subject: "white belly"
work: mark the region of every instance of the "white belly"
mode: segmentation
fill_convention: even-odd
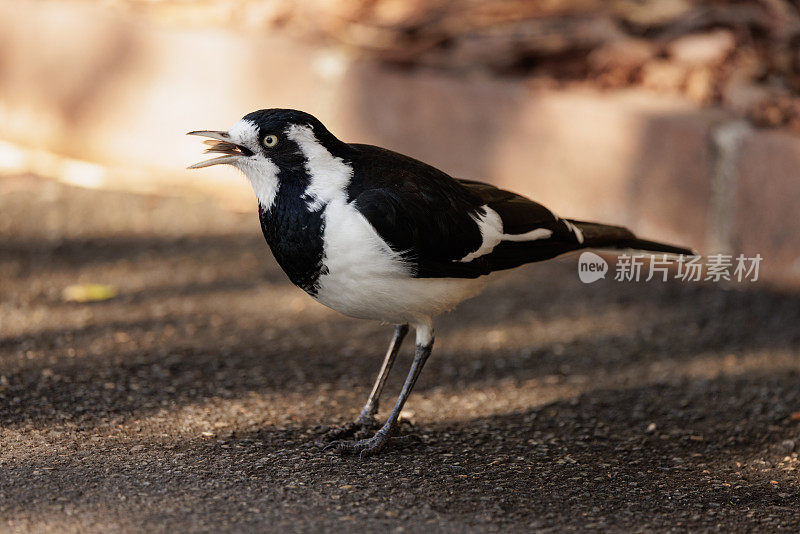
[[[485,279],[412,278],[409,269],[398,255],[381,238],[365,218],[354,208],[341,199],[336,199],[328,204],[323,215],[325,220],[324,237],[325,246],[323,262],[327,270],[326,274],[321,275],[318,282],[317,300],[335,310],[353,317],[378,320],[391,323],[417,323],[453,308],[460,302],[477,294],[485,285]]]

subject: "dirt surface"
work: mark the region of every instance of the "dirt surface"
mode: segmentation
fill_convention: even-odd
[[[573,258],[518,269],[439,321],[434,352],[404,413],[418,439],[365,461],[320,450],[319,438],[326,425],[353,419],[365,399],[392,331],[389,327],[343,317],[318,305],[288,283],[261,241],[256,214],[233,214],[203,199],[181,200],[74,189],[26,176],[0,178],[0,525],[2,531],[327,531],[360,528],[406,531],[593,530],[800,530],[797,447],[800,430],[800,296],[753,284],[737,289],[686,283],[579,283]],[[120,290],[118,298],[86,305],[63,301],[62,288],[79,281],[112,284]],[[410,344],[401,352],[381,413],[385,416],[410,362]]]

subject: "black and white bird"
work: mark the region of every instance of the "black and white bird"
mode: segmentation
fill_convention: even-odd
[[[250,181],[258,200],[262,232],[276,259],[291,281],[324,305],[351,317],[376,320],[396,325],[394,335],[369,398],[356,421],[329,433],[335,448],[364,455],[375,453],[387,443],[403,406],[431,352],[434,339],[433,318],[482,290],[488,274],[585,248],[637,249],[676,254],[692,254],[688,249],[637,238],[631,231],[622,227],[560,218],[547,208],[520,195],[478,181],[457,179],[421,161],[380,147],[342,142],[311,114],[289,109],[267,109],[249,113],[226,131],[194,131],[189,134],[209,137],[207,151],[222,155],[190,166],[190,170],[225,163],[240,169]],[[380,427],[375,420],[382,388],[410,325],[416,331],[416,349],[411,369],[388,420]],[[373,436],[362,440],[341,440],[376,430]]]

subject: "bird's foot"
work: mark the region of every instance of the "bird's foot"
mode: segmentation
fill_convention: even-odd
[[[360,458],[373,455],[385,447],[389,440],[389,432],[382,428],[371,437],[366,439],[361,439],[354,441],[337,440],[330,443],[323,450],[335,450],[343,454],[358,454]]]
[[[404,435],[397,435],[401,427],[406,427],[406,431],[414,428],[408,421],[400,420],[389,428],[385,425],[382,427],[370,437],[362,437],[366,430],[363,430],[356,434],[354,440],[335,439],[326,445],[323,450],[334,450],[344,454],[358,454],[361,458],[373,455],[379,452],[391,443],[392,447],[400,446],[402,447],[422,443],[420,437],[414,434]],[[350,423],[350,425],[357,425],[358,421],[355,423]]]
[[[381,425],[374,417],[366,415],[362,415],[355,421],[330,429],[323,435],[322,440],[330,442],[345,438],[353,438],[357,440],[366,438],[373,434],[379,429]]]

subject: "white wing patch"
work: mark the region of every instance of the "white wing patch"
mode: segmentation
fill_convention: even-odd
[[[582,244],[584,241],[584,237],[582,231],[576,226],[568,220],[562,219],[565,225],[575,236],[578,242],[578,243]]]
[[[459,260],[459,262],[468,262],[487,254],[491,253],[494,248],[503,241],[530,241],[546,239],[552,236],[552,231],[545,228],[538,228],[522,234],[504,234],[502,220],[498,213],[485,205],[481,207],[484,211],[483,215],[474,219],[478,225],[482,236],[482,244],[477,250],[468,254]]]
[[[474,259],[489,253],[503,240],[502,220],[497,212],[485,205],[483,206],[484,214],[474,219],[478,225],[482,236],[482,244],[477,250],[468,254],[459,260],[461,262],[468,262]]]
[[[505,241],[530,241],[549,238],[553,233],[551,229],[539,228],[522,234],[504,234],[503,239]]]
[[[310,177],[310,184],[304,193],[304,197],[308,200],[308,208],[313,211],[318,211],[343,193],[353,176],[353,169],[340,158],[332,155],[316,138],[311,128],[303,125],[291,125],[286,131],[287,137],[297,143],[306,159],[305,167]]]

